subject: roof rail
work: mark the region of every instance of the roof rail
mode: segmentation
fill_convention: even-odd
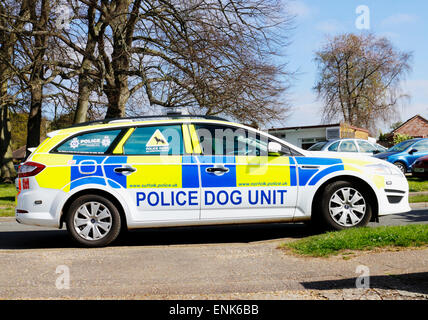
[[[137,121],[151,119],[171,119],[194,118],[200,118],[212,120],[229,121],[227,119],[215,116],[205,115],[186,115],[178,114],[173,113],[175,114],[160,115],[138,116],[133,117],[113,118],[98,120],[75,124],[69,127],[71,128],[99,124],[104,124],[118,122],[133,121]]]

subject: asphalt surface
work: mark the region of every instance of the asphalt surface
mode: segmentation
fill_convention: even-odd
[[[355,253],[345,257],[338,256],[327,259],[298,257],[277,248],[281,242],[290,241],[311,235],[311,231],[303,224],[280,224],[168,228],[162,229],[142,229],[129,232],[108,248],[88,249],[76,248],[65,230],[47,229],[17,224],[12,218],[0,218],[0,299],[38,299],[42,298],[65,299],[69,298],[150,299],[237,298],[266,299],[361,298],[362,292],[355,289],[358,266],[367,266],[370,271],[370,294],[380,298],[403,299],[428,298],[428,249],[404,250],[397,252]],[[373,226],[428,223],[428,210],[424,209],[381,218],[380,224],[369,224]],[[63,271],[64,265],[69,276],[68,288],[61,287]]]

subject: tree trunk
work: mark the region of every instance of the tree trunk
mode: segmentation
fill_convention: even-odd
[[[121,118],[125,116],[125,107],[127,102],[129,98],[129,90],[127,82],[127,78],[125,83],[120,86],[117,86],[106,91],[105,89],[108,100],[108,107],[107,112],[105,117],[106,119],[117,118]]]
[[[131,23],[127,17],[129,14],[128,12],[131,1],[129,0],[116,0],[116,17],[112,20],[110,24],[113,31],[113,50],[111,59],[112,71],[113,69],[114,84],[105,87],[105,92],[109,102],[106,118],[119,118],[125,116],[125,107],[130,95],[127,71],[129,70],[131,58],[130,53],[130,49],[132,45],[132,41],[133,29],[135,25],[135,20]],[[129,19],[133,19],[136,17],[130,17]]]
[[[10,113],[8,107],[4,106],[5,107],[0,108],[0,114],[1,128],[0,137],[1,173],[1,178],[2,182],[12,183],[16,175],[16,172],[14,168],[12,152],[11,143],[11,132]]]
[[[10,71],[5,62],[0,64],[0,65],[0,179],[2,182],[11,183],[16,175],[16,171],[14,170],[11,142],[11,130],[10,115],[8,97],[8,79]],[[13,46],[5,43],[6,41],[6,37],[1,43],[2,45],[0,54],[2,58],[8,61],[12,58]]]
[[[30,91],[31,93],[31,101],[27,127],[27,145],[26,143],[27,148],[37,147],[40,143],[40,135],[42,103],[42,96],[43,86],[41,81],[34,81]]]
[[[77,108],[75,114],[73,123],[75,124],[80,123],[86,122],[87,120],[87,115],[89,107],[89,98],[91,93],[91,89],[92,83],[88,76],[84,74],[80,74],[82,75],[79,75],[79,91],[77,104]]]

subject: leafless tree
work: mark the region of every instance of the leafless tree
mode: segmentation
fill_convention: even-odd
[[[80,14],[74,19],[74,23],[86,23],[88,32],[83,45],[74,40],[77,28],[72,28],[71,33],[60,35],[59,39],[80,54],[79,62],[68,66],[79,71],[79,102],[75,120],[79,122],[84,120],[91,90],[99,90],[108,100],[106,118],[125,116],[129,98],[136,94],[142,97],[141,102],[156,106],[168,107],[185,106],[194,112],[212,114],[227,114],[239,120],[264,122],[268,119],[280,118],[288,108],[283,95],[287,88],[291,73],[285,72],[285,66],[274,62],[276,56],[287,44],[287,32],[291,26],[292,18],[281,11],[281,1],[272,0],[254,1],[232,0],[219,1],[209,0],[159,0],[155,1],[141,0],[123,0],[101,1],[80,0]],[[140,112],[145,110],[143,105]]]
[[[0,95],[0,148],[1,180],[11,182],[15,172],[12,160],[11,137],[10,108],[15,102],[16,96],[20,94],[20,90],[13,91],[10,87],[10,80],[14,73],[13,67],[14,53],[17,40],[17,35],[9,30],[21,30],[24,26],[24,21],[28,18],[30,13],[28,3],[24,2],[19,3],[3,2],[0,5]],[[10,19],[11,15],[17,16],[17,19]]]
[[[402,52],[396,49],[389,40],[383,37],[376,37],[371,34],[343,34],[330,39],[325,44],[315,55],[315,60],[318,66],[318,80],[314,88],[324,103],[323,112],[324,121],[343,120],[352,125],[369,129],[373,135],[376,131],[376,125],[378,121],[389,121],[394,119],[397,111],[397,107],[402,99],[409,96],[403,94],[400,86],[401,82],[411,69],[410,62],[412,54],[407,52]]]

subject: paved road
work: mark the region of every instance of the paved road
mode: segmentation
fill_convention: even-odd
[[[65,230],[45,229],[20,225],[8,218],[1,218],[0,223],[0,298],[184,298],[292,298],[308,298],[339,297],[358,298],[361,292],[355,293],[356,268],[360,265],[368,266],[370,270],[372,294],[402,298],[428,298],[428,249],[408,250],[397,252],[364,253],[345,259],[339,256],[327,259],[313,259],[296,257],[277,249],[279,243],[311,235],[310,231],[302,224],[283,224],[182,228],[136,230],[129,233],[110,247],[97,249],[79,249],[71,242]],[[392,225],[412,223],[428,223],[428,210],[415,210],[407,214],[391,216],[381,219],[381,225]],[[57,284],[63,271],[57,266],[66,266],[70,272],[70,289],[58,289]]]

